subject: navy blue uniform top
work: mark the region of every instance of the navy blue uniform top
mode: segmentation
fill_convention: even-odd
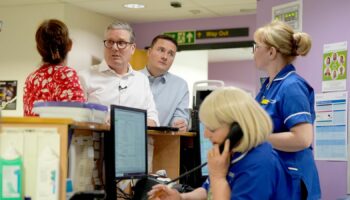
[[[265,142],[250,150],[247,154],[243,155],[240,153],[234,153],[231,159],[231,163],[229,167],[228,173],[226,178],[231,189],[231,200],[244,200],[248,199],[255,200],[281,200],[290,199],[292,194],[291,187],[292,181],[282,161],[272,147],[270,143]],[[202,187],[207,190],[209,197],[210,195],[210,182],[208,178],[203,184]]]
[[[314,92],[312,87],[301,77],[297,74],[293,65],[289,64],[281,70],[270,84],[268,78],[264,83],[260,91],[256,97],[256,99],[260,104],[268,113],[272,119],[274,128],[273,133],[277,134],[281,132],[289,132],[292,127],[300,123],[308,123],[313,124],[315,119],[314,102]],[[308,199],[320,199],[321,195],[319,179],[312,152],[312,147],[296,152],[287,152],[276,150],[283,160],[294,178],[295,186],[295,193],[300,193],[300,178],[304,183],[308,191]]]

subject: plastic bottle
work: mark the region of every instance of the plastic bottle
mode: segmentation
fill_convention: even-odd
[[[23,164],[22,159],[18,152],[17,151],[13,146],[11,144],[0,159],[0,200],[21,200],[23,197],[23,189],[22,185],[23,175]]]
[[[66,183],[66,200],[69,200],[73,195],[74,194],[73,189],[73,183],[71,179],[69,178],[67,178]]]
[[[57,154],[55,153],[51,147],[48,146],[44,148],[44,149],[40,154],[38,160],[37,174],[36,183],[36,199],[39,200],[58,200],[59,198],[59,158]]]

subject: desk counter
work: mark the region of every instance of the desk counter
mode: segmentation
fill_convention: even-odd
[[[152,172],[156,172],[157,170],[164,169],[167,171],[167,176],[173,179],[180,175],[180,163],[181,137],[193,137],[197,134],[193,132],[181,132],[169,131],[147,130],[148,135],[152,137],[154,142],[154,149],[152,167]],[[92,132],[108,132],[110,128],[108,124],[86,123],[79,122],[75,122],[70,126],[74,131],[74,135],[91,135]]]
[[[71,119],[53,118],[25,117],[3,117],[1,120],[2,127],[25,128],[55,128],[60,137],[60,200],[65,199],[66,193],[66,180],[68,172],[68,147],[71,136],[77,136],[81,135],[86,136],[91,136],[95,133],[99,134],[109,132],[110,126],[107,124],[90,123],[76,122]],[[154,172],[161,169],[165,169],[169,177],[173,179],[179,176],[180,172],[180,153],[181,147],[180,145],[182,137],[194,137],[196,133],[187,132],[183,133],[168,131],[163,131],[149,130],[148,135],[152,137],[154,142],[153,171]],[[27,194],[31,196],[35,194],[35,188],[29,179],[25,179],[26,196]]]

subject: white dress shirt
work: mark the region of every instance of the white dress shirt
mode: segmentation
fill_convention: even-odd
[[[97,103],[110,107],[111,104],[132,107],[147,110],[147,118],[154,120],[158,126],[159,125],[158,114],[150,87],[148,78],[140,72],[133,70],[131,66],[129,65],[127,74],[121,75],[118,74],[110,68],[104,60],[101,63],[80,71],[78,74],[88,102]]]

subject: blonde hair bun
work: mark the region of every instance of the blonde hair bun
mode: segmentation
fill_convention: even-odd
[[[311,47],[311,38],[307,33],[301,32],[296,32],[298,33],[294,33],[293,36],[296,46],[296,55],[306,56],[309,51],[310,51]]]

